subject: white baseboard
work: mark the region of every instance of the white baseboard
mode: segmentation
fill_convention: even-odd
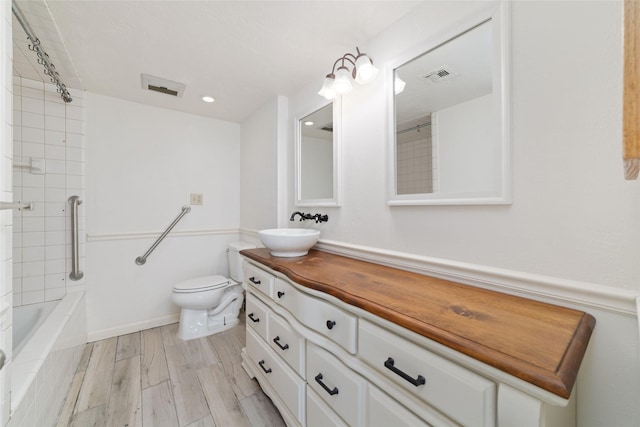
[[[180,317],[179,313],[147,320],[118,326],[111,328],[90,332],[88,334],[88,341],[91,342],[127,334],[135,332],[165,325],[178,322]]]

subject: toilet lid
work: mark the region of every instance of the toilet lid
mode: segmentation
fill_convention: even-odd
[[[223,287],[229,284],[229,279],[223,276],[219,275],[213,275],[209,276],[205,276],[192,279],[184,281],[179,283],[174,286],[174,290],[180,292],[194,292],[214,289],[218,288]]]

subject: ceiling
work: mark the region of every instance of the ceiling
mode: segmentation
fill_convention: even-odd
[[[208,1],[16,0],[19,6],[68,87],[155,106],[240,123],[275,95],[289,96],[316,80],[321,87],[323,76],[330,71],[335,60],[347,52],[354,52],[357,45],[366,53],[366,42],[415,8],[421,2],[400,0],[348,1]],[[13,27],[14,51],[14,75],[37,80],[50,81],[36,61],[36,55],[28,49],[26,35],[14,16]],[[181,98],[141,89],[141,73],[183,83],[187,86]],[[200,98],[211,94],[217,101],[207,105]]]

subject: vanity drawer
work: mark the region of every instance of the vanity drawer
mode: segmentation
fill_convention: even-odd
[[[271,299],[275,276],[245,261],[244,264],[244,280],[247,285],[259,291]]]
[[[338,308],[329,303],[298,290],[284,280],[276,278],[274,285],[274,300],[280,305],[288,310],[299,322],[332,340],[354,355],[357,347],[357,318]]]
[[[378,326],[361,319],[359,323],[359,357],[374,368],[383,374],[459,423],[468,426],[495,426],[496,387],[494,383]]]
[[[307,423],[306,427],[326,427],[330,426],[337,427],[349,427],[344,422],[311,388],[307,387],[307,394],[306,398],[307,408],[306,415]]]
[[[421,426],[428,427],[433,427],[425,421],[421,419],[399,403],[372,385],[368,385],[369,392],[368,399],[368,409],[367,413],[368,417],[367,427],[417,427]]]
[[[253,363],[258,374],[258,378],[259,382],[268,381],[287,408],[303,426],[305,424],[306,405],[305,400],[306,386],[304,381],[293,372],[251,329],[247,329],[246,344],[246,352]]]
[[[248,325],[260,335],[264,340],[268,339],[267,332],[267,327],[269,308],[250,292],[247,292],[246,297],[246,325]]]
[[[348,368],[337,358],[328,352],[307,341],[307,383],[324,401],[330,407],[350,426],[365,426],[366,393],[366,381]]]
[[[269,316],[269,320],[268,337],[267,341],[271,348],[291,367],[304,379],[305,375],[305,339],[295,332],[286,320],[272,312]]]

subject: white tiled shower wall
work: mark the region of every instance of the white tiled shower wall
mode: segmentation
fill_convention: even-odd
[[[0,3],[0,165],[0,201],[7,202],[12,201],[11,175],[12,151],[12,112],[11,108],[12,96],[12,29],[11,2],[4,1]],[[7,357],[11,357],[12,339],[12,310],[11,306],[12,296],[11,280],[12,276],[12,213],[8,210],[0,210],[0,349],[4,351]],[[10,408],[10,376],[8,366],[0,371],[0,425],[5,426],[9,418]]]
[[[13,306],[17,306],[61,299],[68,291],[84,289],[84,279],[73,281],[68,278],[71,268],[71,238],[70,205],[66,202],[70,196],[77,195],[84,200],[84,109],[81,91],[71,91],[73,101],[67,104],[63,102],[53,85],[14,76],[13,83],[13,201],[33,202],[35,207],[32,211],[13,211]],[[80,270],[84,265],[84,210],[81,204],[79,208]],[[44,173],[39,173],[26,166],[35,160],[44,164]]]

